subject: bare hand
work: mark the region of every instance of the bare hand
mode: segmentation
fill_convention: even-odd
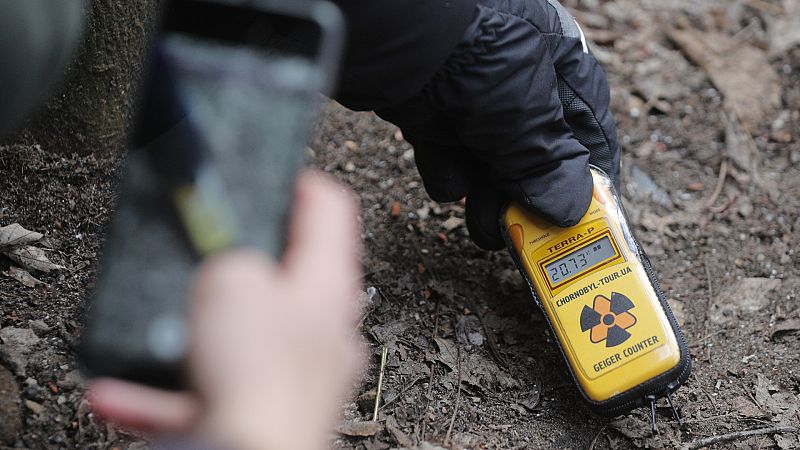
[[[277,448],[318,449],[324,447],[328,431],[337,414],[340,400],[346,394],[360,365],[360,341],[355,336],[356,298],[360,281],[359,240],[354,201],[339,185],[319,175],[309,173],[299,177],[288,248],[280,266],[257,252],[239,251],[212,258],[200,268],[193,283],[191,311],[192,343],[189,366],[193,391],[186,393],[167,392],[119,380],[107,379],[94,380],[90,388],[90,397],[94,410],[103,417],[121,424],[151,431],[190,431],[210,441],[243,449],[273,449]]]

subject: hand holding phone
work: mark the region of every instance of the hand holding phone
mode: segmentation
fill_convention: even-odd
[[[183,369],[189,338],[186,320],[186,295],[192,271],[204,256],[233,247],[253,247],[279,259],[285,238],[285,219],[291,203],[295,175],[302,161],[302,150],[320,94],[331,84],[341,40],[341,19],[335,8],[324,2],[276,2],[262,0],[243,3],[230,0],[175,0],[168,5],[162,29],[154,45],[150,76],[133,134],[134,149],[129,155],[121,185],[120,197],[102,258],[97,285],[90,303],[82,347],[82,359],[90,375],[124,378],[160,386],[178,387],[185,384]]]

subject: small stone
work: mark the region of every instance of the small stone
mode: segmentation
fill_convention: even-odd
[[[31,400],[25,400],[24,403],[27,408],[32,412],[37,415],[39,415],[43,413],[45,409],[44,406],[38,403]]]
[[[700,182],[694,182],[687,185],[687,189],[690,191],[696,192],[701,191],[705,189],[705,187],[704,183]]]
[[[48,333],[52,329],[42,320],[30,320],[28,323],[31,329],[38,335],[42,335]]]
[[[396,130],[393,136],[393,138],[397,141],[401,141],[404,139],[402,131],[399,129],[397,130]]]
[[[344,143],[345,147],[350,151],[353,151],[357,149],[358,147],[357,143],[351,140],[346,140]]]
[[[353,162],[349,161],[348,162],[347,161],[343,167],[343,169],[347,172],[353,172],[356,170],[356,166]]]
[[[401,204],[398,202],[394,202],[391,207],[390,213],[392,217],[397,217],[400,215],[401,209]]]
[[[656,144],[648,140],[642,143],[641,145],[634,149],[634,153],[637,157],[642,158],[647,158],[651,156],[654,152]]]
[[[0,351],[12,365],[17,374],[24,377],[28,360],[27,356],[30,352],[32,347],[41,342],[32,329],[24,329],[13,327],[0,328]]]
[[[737,211],[739,215],[746,218],[752,214],[754,210],[754,208],[751,202],[747,200],[743,200],[738,206]]]
[[[686,315],[683,303],[677,300],[672,298],[668,298],[668,304],[679,326],[684,326],[685,322]]]
[[[79,370],[76,369],[66,373],[63,379],[58,382],[59,386],[66,389],[73,389],[77,387],[83,387],[84,383],[84,380]]]
[[[646,107],[645,102],[640,98],[632,94],[628,99],[627,103],[627,107],[629,116],[633,118],[637,118],[641,116]]]
[[[771,135],[771,140],[782,143],[788,143],[792,141],[792,136],[789,130],[785,129],[775,129],[777,130],[772,130]]]
[[[431,210],[430,205],[426,203],[424,206],[416,211],[417,217],[421,220],[425,220],[429,217]]]
[[[453,216],[444,221],[441,226],[448,232],[449,232],[461,226],[465,222],[463,218]]]
[[[471,344],[477,346],[482,346],[484,342],[484,338],[482,334],[479,332],[470,332],[468,335],[468,339]]]

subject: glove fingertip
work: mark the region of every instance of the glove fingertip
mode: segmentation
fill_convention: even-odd
[[[495,251],[503,249],[505,246],[505,242],[500,233],[499,224],[495,231],[489,231],[478,225],[467,220],[467,226],[470,235],[470,239],[479,247],[484,250]]]
[[[505,248],[505,243],[502,237],[500,225],[500,217],[507,200],[505,195],[487,185],[482,185],[477,188],[473,186],[467,196],[466,211],[466,224],[472,241],[479,247],[486,250],[499,250]]]
[[[562,164],[560,170],[555,170],[537,178],[527,179],[512,189],[507,189],[512,196],[530,211],[535,214],[562,228],[570,227],[579,223],[588,210],[592,200],[593,180],[587,164],[577,161],[567,161]]]

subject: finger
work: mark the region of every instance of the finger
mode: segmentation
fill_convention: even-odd
[[[283,267],[289,275],[306,287],[325,286],[355,290],[361,275],[360,258],[361,247],[356,204],[353,195],[339,184],[327,177],[315,172],[306,172],[298,177],[295,201],[290,222],[288,245],[284,256]]]
[[[507,179],[502,182],[502,188],[507,193],[524,208],[541,217],[561,227],[568,227],[577,224],[585,214],[591,202],[593,187],[593,182],[586,155],[577,155],[538,168],[521,179]]]
[[[124,426],[143,431],[154,432],[172,432],[188,430],[198,416],[200,409],[198,401],[191,394],[166,391],[115,379],[96,379],[90,383],[87,396],[93,411],[103,418]]]
[[[238,320],[237,312],[253,307],[250,303],[268,300],[261,297],[268,294],[269,285],[277,283],[277,264],[262,253],[254,250],[238,250],[217,255],[205,261],[195,273],[190,289],[190,297],[192,301],[189,306],[189,315],[193,331],[224,328],[227,322]],[[263,295],[253,295],[253,292],[263,292]],[[214,345],[216,341],[212,340],[211,344]]]
[[[500,191],[486,183],[475,183],[470,191],[466,201],[466,222],[471,238],[476,245],[487,250],[501,250],[505,245],[501,234],[500,221],[503,207],[508,201],[508,197]]]
[[[465,148],[441,146],[420,143],[414,146],[415,163],[422,178],[426,191],[431,198],[438,202],[450,202],[457,201],[466,196],[469,188],[468,174],[464,160],[469,157],[469,153]]]
[[[450,202],[459,200],[467,194],[469,184],[468,174],[464,161],[470,154],[459,141],[457,131],[438,109],[423,95],[417,95],[396,106],[375,111],[380,117],[399,126],[405,138],[414,148],[415,163],[422,178],[426,190],[431,198],[439,202]]]
[[[277,264],[260,252],[241,250],[215,256],[203,264],[196,274],[191,287],[189,311],[192,341],[190,359],[190,370],[192,381],[200,387],[207,387],[220,383],[219,377],[225,377],[225,372],[215,369],[220,365],[224,367],[231,363],[229,359],[236,358],[238,347],[249,342],[247,324],[252,325],[252,317],[270,313],[270,305],[285,299],[275,298],[275,292],[281,292],[277,287],[280,283]]]
[[[265,278],[269,280],[275,276],[276,264],[263,253],[258,251],[245,249],[226,252],[207,259],[195,272],[191,288],[191,297],[195,299],[194,303],[197,307],[193,309],[203,308],[202,304],[206,301],[212,301],[215,306],[219,304],[215,299],[215,293],[222,293],[229,292],[234,288],[245,287],[256,282],[260,285],[265,283]]]

